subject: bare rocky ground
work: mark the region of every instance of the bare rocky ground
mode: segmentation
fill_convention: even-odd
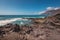
[[[29,26],[29,25],[22,25],[21,27],[20,25],[17,24],[7,24],[8,25],[2,26],[0,27],[0,40],[60,40],[60,13],[57,14],[51,17],[45,18],[45,21],[43,23],[41,23],[37,21],[36,20],[40,20],[40,19],[31,19],[33,21],[33,24]],[[35,21],[34,21],[35,20]]]

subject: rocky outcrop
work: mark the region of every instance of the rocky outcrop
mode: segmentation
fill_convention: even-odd
[[[60,40],[60,13],[58,13],[53,16],[47,18],[44,24],[45,27],[43,28],[47,29],[46,33],[48,34],[48,38],[46,39],[51,40]]]
[[[8,24],[0,27],[0,40],[60,40],[60,13],[56,13],[55,15],[48,17],[44,19],[40,19],[41,18],[37,19],[33,18],[35,19],[29,19],[32,20],[32,24],[30,25],[27,24],[25,25],[12,24]],[[39,22],[42,20],[44,20],[44,22],[43,23]],[[37,20],[41,20],[39,21]]]
[[[39,24],[34,25],[36,24],[29,25],[31,26],[27,25],[23,25],[21,26],[17,24],[8,24],[4,26],[3,26],[1,30],[0,31],[1,31],[0,34],[1,37],[0,38],[2,40],[43,40],[41,39],[46,40],[46,37],[44,36],[46,36],[44,31],[40,28]],[[5,34],[3,34],[3,29],[4,31]]]

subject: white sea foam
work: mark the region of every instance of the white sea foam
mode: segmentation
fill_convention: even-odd
[[[18,20],[24,20],[24,21],[29,19],[17,18],[13,18],[13,19],[1,20],[0,21],[0,26],[5,25],[9,23],[11,23]]]

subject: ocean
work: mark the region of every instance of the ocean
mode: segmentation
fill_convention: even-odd
[[[43,18],[47,16],[44,15],[0,15],[0,26],[6,25],[6,24],[10,23],[22,25],[26,24],[30,24],[31,22],[31,20],[25,19],[23,18]]]

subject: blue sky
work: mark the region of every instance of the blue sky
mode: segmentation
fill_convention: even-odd
[[[60,0],[0,0],[0,15],[39,15],[39,12],[45,10],[47,9],[45,8],[52,7],[60,7]]]

